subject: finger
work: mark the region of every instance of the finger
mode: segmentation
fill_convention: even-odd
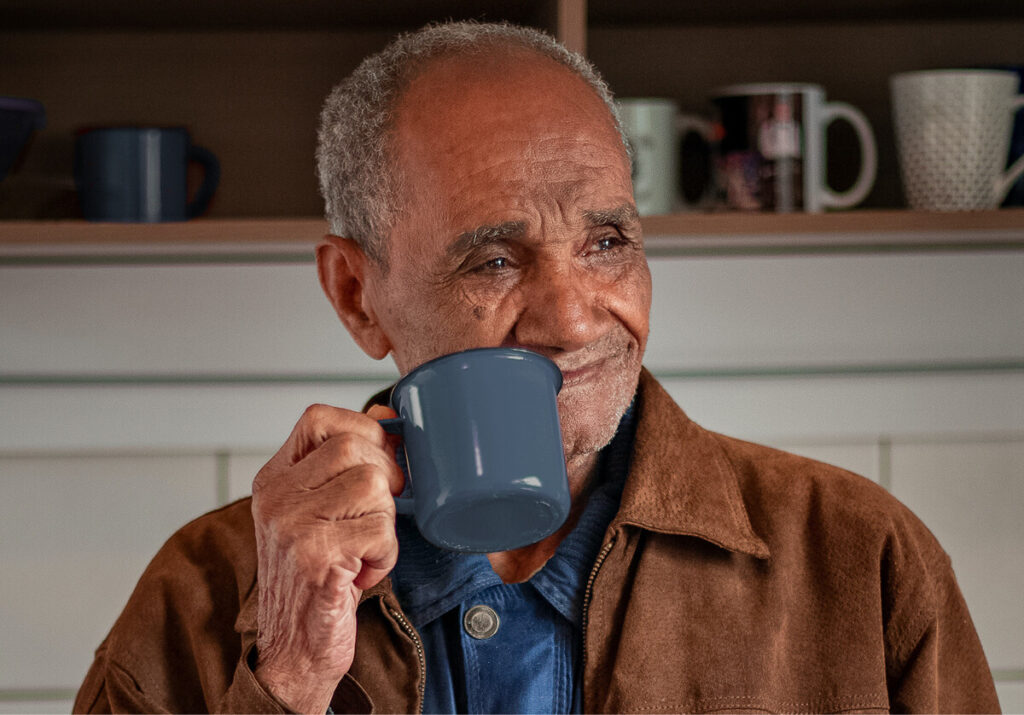
[[[367,415],[378,421],[393,419],[399,416],[395,410],[387,406],[374,404],[368,409]],[[394,452],[402,445],[402,439],[400,435],[385,431],[385,438],[387,442],[389,451]]]
[[[351,582],[355,587],[364,590],[371,588],[377,584],[392,571],[397,561],[398,553],[398,544],[393,515],[388,521],[372,517],[365,519],[363,527],[366,531],[368,537],[365,543],[361,559],[361,567],[359,572]]]
[[[316,597],[321,611],[326,614],[340,615],[340,611],[347,605],[351,605],[346,602],[348,597],[347,590],[352,581],[351,576],[339,564],[333,564],[328,568],[323,584],[319,589]]]
[[[386,473],[375,465],[361,465],[326,483],[314,493],[314,498],[305,500],[305,506],[302,510],[313,519],[334,522],[359,519],[367,516],[382,515],[394,522],[396,509],[394,500]]]
[[[353,433],[347,433],[329,438],[326,442],[292,469],[292,481],[301,488],[311,490],[320,489],[329,481],[339,478],[346,472],[365,465],[377,466],[387,479],[389,492],[396,496],[404,490],[405,477],[396,460],[394,452],[388,447],[382,448]]]
[[[398,414],[395,410],[385,405],[375,404],[368,409],[366,414],[375,420],[390,419],[397,418]]]
[[[296,424],[290,436],[278,453],[287,465],[295,465],[332,436],[348,432],[357,434],[382,447],[386,444],[385,433],[376,420],[365,414],[317,403],[307,408]]]

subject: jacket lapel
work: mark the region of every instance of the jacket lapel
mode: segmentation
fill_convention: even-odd
[[[697,537],[726,549],[765,559],[770,556],[767,545],[753,530],[740,492],[738,475],[713,434],[691,421],[646,369],[641,374],[639,412],[632,461],[619,512],[611,525],[628,524],[656,532]]]

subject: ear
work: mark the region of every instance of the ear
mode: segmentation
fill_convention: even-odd
[[[342,322],[358,345],[371,357],[379,360],[388,355],[392,347],[367,299],[366,290],[370,260],[354,240],[327,235],[316,250],[319,279],[325,293]]]

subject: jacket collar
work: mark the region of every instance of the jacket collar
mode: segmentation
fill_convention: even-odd
[[[611,526],[627,524],[657,532],[698,537],[725,549],[765,559],[770,555],[767,545],[753,530],[739,487],[739,475],[713,434],[705,430],[689,419],[652,375],[645,368],[640,377],[638,415],[633,457],[619,511]]]

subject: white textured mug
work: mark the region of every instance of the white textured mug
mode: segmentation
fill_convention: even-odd
[[[908,203],[914,209],[945,211],[990,209],[998,206],[1024,169],[1024,157],[1005,169],[1015,112],[1024,107],[1024,95],[1018,94],[1018,78],[1014,72],[995,70],[937,70],[897,74],[890,79],[895,129],[902,182]]]
[[[664,98],[624,98],[617,101],[620,116],[633,151],[632,164],[634,197],[638,211],[642,216],[708,208],[713,200],[714,182],[711,175],[711,154],[714,130],[710,122],[694,115],[682,114],[674,101]],[[693,137],[704,146],[705,160],[698,166],[682,166],[681,157],[684,141]]]
[[[722,179],[727,203],[732,209],[783,212],[801,211],[819,212],[829,208],[850,208],[864,200],[874,184],[877,168],[877,149],[870,123],[858,109],[846,103],[826,100],[824,88],[806,83],[758,83],[729,86],[713,91],[712,99],[717,108],[723,132],[720,145]],[[840,119],[849,122],[857,134],[860,147],[860,171],[854,184],[844,192],[833,191],[828,184],[826,173],[826,130],[829,124]]]

